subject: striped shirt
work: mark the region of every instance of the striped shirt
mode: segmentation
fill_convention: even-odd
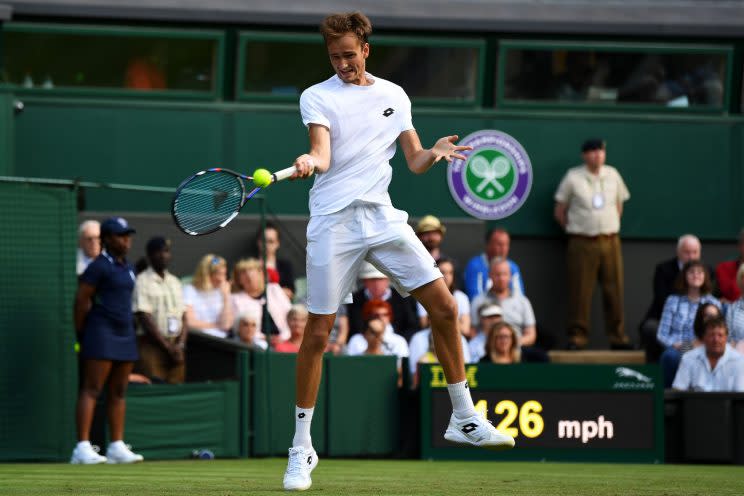
[[[657,340],[667,348],[678,342],[687,343],[692,342],[695,336],[693,326],[696,312],[700,304],[711,303],[721,309],[721,303],[714,297],[710,295],[704,295],[697,301],[692,301],[685,295],[674,294],[669,296],[665,302],[660,321],[657,333]]]
[[[729,332],[729,341],[733,344],[737,343],[740,341],[744,340],[744,298],[739,298],[728,306],[726,314],[726,322]]]

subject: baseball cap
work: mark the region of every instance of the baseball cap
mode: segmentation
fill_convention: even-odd
[[[359,273],[359,279],[387,279],[387,276],[378,270],[378,269],[368,262],[364,262],[364,263]]]
[[[480,317],[503,316],[502,308],[498,305],[491,303],[487,303],[480,307],[479,312]]]
[[[171,242],[170,240],[160,236],[156,236],[148,240],[145,249],[147,254],[157,253],[167,247],[170,248]]]
[[[606,144],[605,141],[599,138],[590,138],[585,141],[582,145],[581,150],[583,152],[591,151],[601,149],[605,149]]]
[[[420,219],[416,227],[416,233],[419,234],[425,232],[435,231],[439,231],[445,235],[446,229],[438,218],[432,215],[426,215]]]
[[[101,235],[110,234],[120,235],[127,234],[131,234],[136,232],[135,229],[131,228],[125,218],[119,217],[112,217],[102,221],[100,229]]]

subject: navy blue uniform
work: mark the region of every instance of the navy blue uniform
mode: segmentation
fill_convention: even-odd
[[[96,287],[91,308],[85,319],[81,341],[81,357],[87,359],[97,359],[117,361],[136,361],[138,356],[132,309],[132,296],[135,280],[133,269],[126,261],[122,263],[114,259],[104,251],[91,263],[80,277],[81,281]]]

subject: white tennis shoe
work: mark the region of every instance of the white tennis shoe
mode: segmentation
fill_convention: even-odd
[[[117,441],[109,444],[106,452],[107,464],[125,464],[141,462],[144,460],[143,456],[132,452],[130,446],[121,441]]]
[[[487,420],[479,414],[463,419],[457,418],[453,413],[444,436],[446,440],[456,444],[474,446],[492,450],[504,450],[513,448],[515,444],[515,440],[509,435],[498,430]]]
[[[288,465],[283,480],[284,489],[288,491],[303,491],[311,488],[312,482],[310,474],[318,464],[318,459],[317,454],[313,448],[308,449],[302,446],[297,446],[289,449]]]
[[[99,455],[100,447],[90,444],[90,442],[85,441],[79,443],[74,449],[70,461],[71,464],[84,464],[84,465],[105,463],[107,461],[107,457]]]

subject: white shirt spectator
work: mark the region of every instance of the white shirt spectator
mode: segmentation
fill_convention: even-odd
[[[395,333],[391,325],[387,325],[383,337],[383,341],[382,345],[385,355],[394,355],[400,358],[409,357],[409,348],[405,338]],[[357,333],[348,341],[346,353],[351,356],[355,356],[362,355],[366,352],[368,344],[362,333]]]
[[[429,349],[429,341],[432,329],[428,328],[417,332],[412,336],[409,346],[409,366],[411,374],[415,374],[418,362],[422,356],[426,354]],[[461,335],[460,335],[465,363],[471,363],[471,356],[466,339]]]
[[[184,287],[183,293],[184,305],[191,306],[197,319],[206,322],[217,322],[219,318],[224,303],[222,294],[219,289],[215,289],[204,291],[198,291],[193,285],[189,284]],[[208,329],[201,329],[204,333],[223,338],[227,337],[227,332],[218,328],[210,328]]]
[[[715,369],[711,369],[710,362],[706,355],[705,346],[700,346],[684,354],[672,385],[672,389],[707,392],[744,392],[744,357],[728,345],[723,354],[716,365]]]

